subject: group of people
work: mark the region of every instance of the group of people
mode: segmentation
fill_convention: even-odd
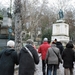
[[[53,71],[53,75],[57,75],[57,70],[59,67],[60,63],[62,63],[64,68],[64,75],[73,75],[73,73],[74,63],[73,63],[75,60],[75,53],[73,49],[74,47],[75,46],[71,43],[73,42],[69,42],[67,43],[65,49],[63,46],[61,42],[59,40],[58,42],[56,38],[51,44],[48,43],[48,39],[46,38],[44,38],[43,42],[38,49],[38,53],[41,53],[42,57],[41,56],[42,60],[42,69],[43,75],[46,75],[46,71],[47,73],[47,75],[51,75],[52,75],[52,71]],[[47,65],[47,72],[46,70],[46,64]]]
[[[0,51],[0,75],[14,75],[14,70],[15,64],[18,65],[19,65],[19,73],[17,74],[22,75],[34,75],[36,66],[35,65],[35,64],[39,64],[39,57],[38,53],[41,53],[42,65],[42,69],[43,75],[46,75],[47,72],[47,75],[52,75],[52,71],[53,71],[53,75],[57,75],[57,70],[59,67],[60,63],[62,63],[64,68],[64,75],[73,75],[73,73],[74,63],[73,63],[75,60],[75,53],[73,49],[74,46],[73,46],[72,42],[68,42],[66,45],[66,48],[64,48],[61,42],[57,41],[57,39],[54,40],[51,44],[49,43],[47,38],[45,38],[44,37],[43,42],[39,47],[37,51],[33,44],[33,41],[30,39],[27,40],[26,43],[20,51],[18,55],[15,49],[15,42],[11,40],[10,39],[7,43],[7,48],[3,49],[5,50]],[[47,70],[46,72],[46,68],[47,66]]]
[[[17,74],[22,75],[34,75],[35,69],[35,64],[38,64],[39,62],[39,57],[37,52],[34,46],[33,45],[33,41],[30,39],[29,38],[26,42],[26,46],[25,44],[24,47],[20,50],[19,55],[14,48],[15,46],[15,42],[13,40],[9,40],[7,43],[7,48],[3,49],[5,50],[0,51],[0,75],[14,75],[14,70],[15,64],[18,65],[19,65],[19,71],[18,69],[19,73]]]

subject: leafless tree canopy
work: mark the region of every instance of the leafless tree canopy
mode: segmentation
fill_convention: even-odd
[[[22,26],[23,30],[27,30],[25,31],[30,32],[34,34],[37,33],[38,29],[41,28],[41,31],[44,31],[44,29],[49,28],[51,28],[52,24],[56,22],[57,18],[58,20],[59,18],[58,14],[60,9],[62,9],[62,10],[64,14],[64,19],[66,22],[67,23],[70,25],[70,31],[73,33],[75,33],[74,31],[75,17],[74,12],[75,14],[75,8],[73,0],[21,0],[21,4],[19,4],[19,0],[15,0],[15,7],[17,7],[16,10],[16,12],[20,12],[21,10],[22,22]],[[20,9],[21,6],[22,9]]]

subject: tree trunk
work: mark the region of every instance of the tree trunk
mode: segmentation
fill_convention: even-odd
[[[19,50],[20,51],[22,47],[21,38],[22,38],[21,35],[22,28],[21,21],[21,2],[20,1],[22,0],[15,0],[15,49],[19,54]]]

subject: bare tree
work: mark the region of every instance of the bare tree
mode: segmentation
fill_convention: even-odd
[[[21,24],[21,0],[15,0],[15,13],[14,11],[15,15],[15,39],[16,45],[15,43],[15,48],[17,51],[18,53],[20,51],[22,47],[21,38],[22,25]]]
[[[42,28],[43,30],[52,26],[53,22],[54,24],[58,18],[58,13],[60,9],[62,9],[64,13],[64,16],[65,16],[68,9],[70,3],[68,3],[72,0],[67,1],[69,0],[57,0],[57,2],[55,1],[51,1],[50,4],[48,0],[40,0],[42,1],[38,0],[21,0],[22,5],[21,12],[20,14],[19,12],[20,16],[19,17],[21,18],[18,18],[22,20],[21,21],[22,26],[20,27],[19,25],[20,28],[28,32],[29,33],[30,31],[31,35],[30,33],[32,39],[33,39],[33,35],[35,35],[36,38],[37,36],[37,31],[39,30],[37,30],[40,26],[41,30]],[[18,3],[16,3],[17,1],[21,2],[19,0],[15,0],[16,6],[16,10],[18,7],[19,6],[21,5],[18,5]],[[70,20],[69,22],[68,18],[63,17],[65,18],[63,19],[65,19],[67,23],[71,22],[74,23]],[[17,22],[15,19],[16,23],[17,23]],[[43,29],[43,26],[45,28]],[[45,27],[44,25],[45,23]],[[21,33],[21,30],[20,31]]]

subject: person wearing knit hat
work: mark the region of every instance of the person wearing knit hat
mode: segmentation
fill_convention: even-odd
[[[35,71],[35,63],[37,65],[39,62],[39,57],[37,52],[35,48],[33,47],[34,43],[32,39],[28,39],[26,42],[26,43],[22,48],[19,54],[19,75],[34,75]]]
[[[10,47],[14,47],[15,46],[15,42],[11,40],[7,42],[7,46]]]
[[[48,41],[47,37],[46,39],[45,37],[43,41]]]
[[[39,52],[41,54],[42,64],[42,69],[43,75],[45,75],[46,63],[45,64],[46,55],[47,51],[50,46],[49,42],[48,44],[48,39],[46,37],[43,39],[43,43],[39,46],[38,50],[38,54]]]
[[[7,48],[6,48],[0,52],[0,75],[14,75],[14,69],[15,65],[14,67],[15,63],[17,66],[19,64],[18,60],[18,56],[17,53],[14,48],[15,44],[16,43],[12,40],[9,40],[7,43]]]
[[[28,39],[26,42],[26,44],[30,44],[31,45],[36,49],[36,47],[33,40],[32,39]]]

